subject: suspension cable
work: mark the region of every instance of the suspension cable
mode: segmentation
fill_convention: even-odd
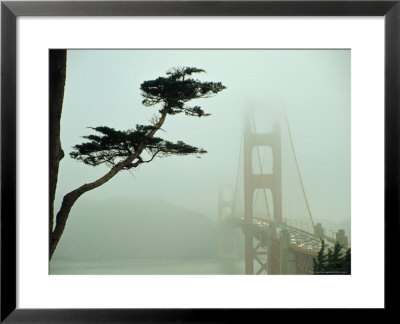
[[[306,195],[305,190],[300,171],[296,155],[293,142],[292,136],[288,120],[287,116],[286,111],[284,113],[290,141],[291,145],[292,151],[294,158],[299,179],[303,195],[304,199],[305,199],[306,205],[308,212],[312,225],[313,229],[315,226],[312,216],[308,200]]]

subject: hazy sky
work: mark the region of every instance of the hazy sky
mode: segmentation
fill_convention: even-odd
[[[82,136],[92,133],[87,127],[107,126],[123,130],[134,128],[136,124],[147,124],[152,115],[158,111],[156,107],[145,107],[141,104],[140,85],[144,80],[151,80],[164,75],[166,71],[175,66],[191,66],[204,69],[208,72],[197,76],[202,81],[221,81],[227,88],[215,97],[202,100],[198,102],[211,116],[204,118],[188,117],[182,114],[168,117],[159,136],[171,140],[181,140],[189,144],[203,148],[209,152],[199,159],[193,156],[161,158],[130,172],[122,172],[104,185],[84,195],[80,199],[101,200],[114,197],[162,199],[173,204],[195,210],[215,221],[217,213],[218,188],[221,183],[235,185],[240,151],[241,133],[245,108],[251,107],[258,110],[256,117],[257,130],[263,130],[270,122],[263,112],[272,109],[285,109],[289,120],[299,164],[314,218],[328,218],[339,222],[350,217],[350,50],[69,50],[67,62],[67,76],[61,128],[62,146],[66,154],[61,163],[57,194],[57,208],[63,195],[86,182],[90,182],[105,174],[107,167],[91,167],[68,157],[73,145],[82,143]],[[284,201],[290,201],[290,188],[283,188]],[[297,176],[291,171],[287,171],[288,178]],[[287,145],[282,151],[287,155],[290,149]],[[292,168],[288,163],[283,172]],[[287,132],[283,123],[282,131]]]

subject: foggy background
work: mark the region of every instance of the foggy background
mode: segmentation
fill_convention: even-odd
[[[207,71],[194,77],[204,81],[222,82],[227,88],[215,97],[193,102],[212,115],[204,118],[190,117],[183,114],[168,116],[162,131],[157,136],[173,141],[181,140],[191,145],[205,149],[208,153],[198,158],[193,156],[156,159],[130,172],[122,171],[104,185],[83,195],[73,207],[65,230],[50,266],[50,273],[96,273],[96,264],[91,268],[86,264],[77,270],[71,266],[70,261],[104,260],[110,258],[121,260],[135,260],[136,269],[145,273],[176,273],[169,262],[169,268],[163,268],[161,260],[196,259],[194,267],[198,273],[216,272],[197,260],[211,260],[217,257],[217,226],[218,191],[221,184],[234,188],[243,157],[240,151],[245,109],[255,109],[257,132],[269,130],[273,111],[286,111],[305,188],[315,222],[322,222],[328,231],[343,228],[350,235],[350,50],[69,50],[67,58],[67,76],[61,126],[61,141],[65,156],[61,162],[55,207],[56,212],[65,194],[81,185],[95,180],[109,170],[106,166],[90,167],[69,157],[73,145],[83,143],[81,136],[93,134],[87,127],[107,126],[122,130],[134,128],[136,124],[146,124],[159,107],[143,107],[139,87],[142,82],[162,76],[172,67],[185,66],[205,69]],[[297,181],[292,164],[283,162],[283,218],[290,217],[290,189]],[[137,273],[123,262],[110,272]],[[239,261],[235,267],[222,269],[227,273],[241,273]],[[282,145],[285,145],[286,127],[282,120]],[[178,273],[192,273],[190,268],[182,268]],[[282,149],[282,155],[290,155],[288,146]],[[142,268],[144,259],[159,260],[148,263]],[[268,171],[268,152],[263,170]]]

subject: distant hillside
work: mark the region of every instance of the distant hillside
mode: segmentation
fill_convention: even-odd
[[[217,250],[217,226],[202,214],[161,201],[143,200],[111,199],[103,202],[87,201],[78,202],[73,209],[62,237],[53,258],[57,260],[92,260],[130,258],[210,258],[216,256]]]

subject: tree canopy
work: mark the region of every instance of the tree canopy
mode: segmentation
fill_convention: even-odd
[[[142,143],[146,143],[145,151],[152,155],[148,161],[138,157],[137,163],[131,163],[125,166],[124,169],[130,169],[135,167],[139,164],[149,162],[156,156],[163,157],[171,155],[183,155],[196,154],[198,155],[206,153],[206,151],[192,146],[180,141],[175,143],[164,140],[158,137],[148,137],[149,132],[154,130],[154,126],[141,125],[137,125],[134,130],[120,131],[104,126],[96,127],[91,129],[103,135],[93,135],[83,136],[90,141],[74,146],[74,151],[70,153],[71,157],[88,165],[95,166],[104,164],[111,168],[136,152]]]
[[[147,107],[162,103],[162,107],[160,112],[165,111],[171,115],[184,112],[187,116],[195,116],[200,117],[206,115],[200,106],[189,107],[184,104],[187,102],[194,99],[211,97],[226,88],[221,82],[202,82],[198,80],[187,77],[195,73],[200,73],[205,72],[205,70],[191,67],[182,67],[178,68],[174,68],[167,72],[167,77],[160,77],[154,80],[146,81],[141,84],[140,88],[144,99],[141,103]]]

